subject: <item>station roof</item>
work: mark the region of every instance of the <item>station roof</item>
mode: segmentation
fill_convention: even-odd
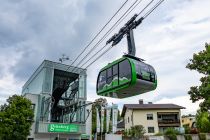
[[[126,109],[142,110],[158,110],[162,109],[166,110],[175,109],[184,109],[186,108],[178,105],[172,104],[124,104],[122,112],[122,116],[124,116],[126,111]]]

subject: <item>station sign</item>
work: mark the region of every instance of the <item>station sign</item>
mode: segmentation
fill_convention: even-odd
[[[48,127],[48,132],[54,132],[69,133],[75,133],[79,132],[79,126],[75,124],[49,124]]]

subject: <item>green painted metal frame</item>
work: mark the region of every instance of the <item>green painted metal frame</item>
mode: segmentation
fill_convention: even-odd
[[[132,59],[125,57],[123,57],[113,62],[108,64],[108,65],[101,69],[101,72],[108,69],[109,68],[117,64],[118,64],[123,61],[127,59],[131,67],[131,80],[121,85],[120,84],[116,87],[114,87],[112,88],[99,91],[97,89],[97,94],[103,96],[111,92],[117,92],[115,91],[125,89],[136,84],[137,80],[136,70],[134,62],[133,63]],[[112,85],[112,82],[111,83]]]

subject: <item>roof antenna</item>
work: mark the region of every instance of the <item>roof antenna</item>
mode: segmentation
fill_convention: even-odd
[[[59,58],[60,63],[64,63],[62,62],[69,60],[69,57],[64,54],[63,53],[61,58]]]

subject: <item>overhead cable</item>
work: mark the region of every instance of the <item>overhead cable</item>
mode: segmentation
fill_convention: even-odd
[[[75,59],[70,65],[67,69],[66,72],[72,65],[73,67],[73,65],[79,58],[86,50],[92,43],[97,37],[105,28],[111,21],[118,13],[125,5],[128,1],[129,0],[126,0],[121,6],[115,13],[108,21],[101,29],[94,37],[82,51]]]
[[[159,2],[154,5],[156,6],[154,6],[145,14],[144,15],[141,19],[140,17],[140,21],[142,18],[142,20],[146,18],[160,5],[164,0],[160,0]],[[95,59],[95,60],[90,63],[85,69],[86,69],[90,66],[95,62],[106,53],[114,46],[112,44],[110,47],[106,49],[103,53],[96,58]],[[141,11],[140,11],[138,15],[142,13],[152,2],[151,0],[150,4],[149,2],[146,7]],[[98,53],[102,50],[100,50],[94,54],[97,55],[97,53]],[[102,48],[103,49],[106,45]]]
[[[116,24],[121,21],[121,20],[130,10],[137,2],[139,0],[136,0],[125,12],[115,23],[104,35],[92,48],[83,58],[83,59],[80,60],[80,61],[72,71],[74,71],[76,67],[78,67],[83,61],[84,60],[86,59],[89,54],[91,54],[94,49],[101,43],[102,43],[102,41],[111,33],[110,30],[111,32],[113,28],[117,28],[114,26],[118,25]]]
[[[94,56],[95,56],[100,52],[106,47],[106,45],[104,46],[94,54],[91,56],[93,57],[91,57],[80,66],[82,67],[87,63],[89,63],[87,62],[94,58]],[[143,11],[144,13],[144,9],[145,11],[147,7],[151,5],[154,0],[152,0],[137,14],[140,15]],[[133,9],[134,11],[134,8],[138,5],[135,5],[135,7],[133,7],[130,11],[128,10],[130,12],[125,15],[128,16],[128,15]],[[138,4],[142,1],[140,1],[136,4]],[[114,27],[116,28],[119,24],[118,22],[118,25]],[[122,20],[118,21],[121,22],[122,22]],[[123,20],[125,18],[124,16]],[[113,30],[114,29],[110,30],[113,31]],[[110,31],[109,35],[111,33]],[[106,35],[106,37],[107,37],[107,36]]]

